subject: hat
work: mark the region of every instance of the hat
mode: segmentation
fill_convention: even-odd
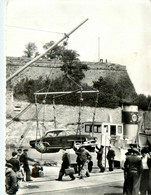
[[[28,151],[28,149],[24,149],[23,151]]]
[[[128,149],[128,152],[125,153],[125,155],[130,155],[132,153],[132,149]]]
[[[17,155],[17,152],[12,152],[12,155],[13,157]]]
[[[7,167],[8,167],[12,168],[14,166],[12,164],[7,162],[5,165]]]
[[[40,162],[37,162],[32,165],[33,166],[35,166],[40,165]]]
[[[82,152],[86,149],[84,147],[80,147],[80,151]]]
[[[141,154],[140,153],[137,148],[134,148],[130,150],[132,151],[132,152],[137,154]]]
[[[129,144],[130,147],[137,148],[137,144],[131,144],[133,143]]]
[[[149,152],[148,148],[144,147],[141,151],[142,154],[147,154]]]
[[[101,144],[101,148],[104,148],[103,144],[102,146]]]

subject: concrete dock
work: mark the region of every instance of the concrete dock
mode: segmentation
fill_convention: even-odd
[[[75,174],[76,179],[72,181],[71,180],[69,176],[64,176],[62,181],[56,181],[60,168],[60,166],[54,166],[52,167],[44,167],[44,175],[43,177],[33,178],[32,177],[33,181],[27,182],[20,182],[20,187],[18,193],[17,191],[17,195],[24,195],[28,194],[33,195],[35,194],[40,195],[44,194],[49,195],[57,195],[62,194],[62,195],[66,194],[70,195],[75,194],[73,195],[84,194],[100,194],[105,195],[114,194],[122,194],[123,179],[123,171],[120,169],[116,169],[112,172],[109,172],[107,169],[104,173],[100,173],[98,168],[94,168],[92,172],[90,173],[90,177],[84,177],[83,179],[79,179],[79,175]]]

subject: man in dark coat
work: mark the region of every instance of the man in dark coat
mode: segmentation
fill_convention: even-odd
[[[141,175],[143,170],[142,161],[139,151],[135,148],[131,149],[131,151],[132,151],[130,155],[128,155],[124,164],[124,168],[125,172],[127,175],[127,177],[125,185],[125,190],[127,195],[138,195],[139,193],[140,185]]]
[[[63,176],[64,176],[65,172],[65,169],[69,168],[71,164],[70,160],[70,156],[69,153],[66,152],[66,149],[63,149],[65,152],[62,157],[62,163],[61,168],[59,172],[59,175],[57,180],[60,181],[61,181]],[[71,179],[72,180],[76,179],[75,178],[73,174],[69,174],[69,175]]]
[[[18,159],[17,158],[17,152],[12,152],[12,158],[6,162],[13,164],[11,165],[13,165],[13,168],[14,172],[18,172],[20,168],[20,164]]]
[[[18,160],[19,160],[22,153],[22,148],[18,148],[17,152],[17,156]]]
[[[126,193],[127,189],[126,191],[127,185],[127,169],[126,171],[124,167],[122,168],[124,171],[124,180],[123,191],[123,195],[126,195]],[[132,149],[127,149],[129,150],[125,153],[126,159],[132,154],[133,154]]]
[[[111,146],[109,146],[109,149],[107,154],[107,158],[109,166],[109,171],[113,171],[114,169],[114,162],[115,152],[112,148],[111,150]]]
[[[29,157],[28,157],[27,153],[28,149],[24,149],[23,152],[23,153],[20,157],[20,161],[23,165],[24,171],[26,174],[26,181],[32,181],[31,178],[30,170],[28,162],[28,159],[30,161],[37,162],[37,161]]]
[[[81,180],[86,174],[87,177],[91,177],[90,176],[88,168],[88,164],[92,158],[92,157],[88,151],[83,147],[81,147],[79,153],[78,153],[81,164],[80,177]]]
[[[82,164],[81,163],[79,155],[80,155],[80,148],[77,148],[75,147],[73,148],[77,156],[76,160],[77,164],[77,171],[79,176],[80,176],[80,172]]]
[[[104,172],[104,168],[102,163],[103,157],[103,151],[104,147],[105,146],[101,145],[100,149],[97,145],[96,148],[98,151],[96,151],[97,155],[97,164],[100,169],[100,172]]]
[[[5,168],[6,166],[5,174],[6,180],[6,184],[5,182],[6,186],[6,193],[10,195],[16,195],[16,193],[18,190],[18,186],[16,173],[14,172],[12,168],[13,168],[13,165],[9,163],[6,163]]]
[[[148,161],[147,159],[147,164],[149,168],[149,191],[148,191],[150,195],[151,193],[151,152],[149,152]]]

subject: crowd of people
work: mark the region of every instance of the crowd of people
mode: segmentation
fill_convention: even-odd
[[[18,186],[19,181],[32,181],[31,178],[31,173],[28,161],[32,161],[38,163],[40,163],[39,162],[29,157],[27,153],[28,151],[28,149],[24,149],[23,152],[21,148],[20,148],[16,151],[18,152],[12,152],[12,157],[8,160],[7,161],[5,166],[6,168],[5,172],[6,176],[6,193],[10,195],[15,195],[18,190],[19,186],[19,184]]]
[[[75,147],[73,148],[77,156],[76,160],[77,166],[77,172],[80,179],[82,179],[85,177],[90,177],[90,172],[92,171],[93,163],[91,154],[83,146],[78,148]],[[64,149],[65,152],[64,153],[62,157],[62,163],[58,178],[57,180],[61,181],[63,177],[63,175],[67,175],[66,173],[66,169],[70,169],[72,170],[71,165],[70,154]],[[102,144],[100,147],[96,146],[96,152],[97,164],[100,170],[100,172],[104,172],[105,170],[105,166],[103,165],[103,161],[104,147]],[[114,165],[115,151],[109,145],[106,158],[107,158],[109,166],[109,171],[113,171],[114,169]],[[70,176],[71,180],[74,180],[75,178],[73,174],[75,172],[71,171],[71,172],[72,173],[68,174]]]
[[[124,165],[124,179],[123,194],[126,195],[140,195],[138,194],[144,195],[148,194],[149,195],[151,194],[151,152],[145,147],[140,150],[135,144],[131,144],[130,147],[131,147],[126,153],[126,159]]]
[[[15,195],[18,190],[19,186],[19,184],[18,186],[19,181],[32,181],[31,176],[32,174],[32,177],[38,177],[40,172],[39,171],[44,169],[40,166],[40,162],[39,162],[34,159],[29,157],[28,154],[28,149],[26,149],[22,150],[20,147],[16,152],[12,152],[12,155],[10,159],[6,161],[6,172],[5,170],[6,176],[6,193],[9,194],[13,194]],[[80,180],[81,179],[85,177],[90,177],[90,172],[92,171],[93,163],[91,154],[83,147],[79,147],[81,148],[74,148],[75,152],[77,156],[76,163],[77,161],[77,172],[79,176]],[[69,176],[73,181],[75,179],[74,172],[75,174],[75,170],[71,169],[70,171],[71,165],[70,155],[64,147],[64,152],[62,157],[62,161],[61,168],[59,172],[58,178],[57,180],[61,181],[64,175],[69,175]],[[97,145],[96,150],[98,165],[100,172],[104,172],[105,168],[102,161],[103,161],[104,146],[100,145],[100,149]],[[115,152],[109,146],[107,157],[109,165],[109,170],[113,172],[114,166],[114,162]],[[31,172],[28,160],[36,163],[32,166],[34,166]],[[68,172],[67,174],[67,170],[68,168]]]
[[[137,145],[135,144],[130,144],[130,148],[125,154],[126,157],[123,169],[124,171],[124,177],[123,194],[126,195],[140,195],[138,194],[144,195],[148,194],[149,195],[151,194],[151,152],[149,152],[148,148],[137,149]],[[92,157],[88,151],[83,147],[79,147],[81,148],[74,148],[75,152],[77,156],[76,163],[77,161],[77,170],[80,180],[84,177],[90,177],[90,173],[92,170],[93,161],[92,163]],[[70,155],[66,152],[65,152],[62,159],[62,165],[59,174],[58,180],[61,181],[66,169],[69,169],[71,165],[70,160]],[[102,144],[100,147],[96,146],[97,160],[97,164],[100,170],[100,172],[104,172],[105,168],[103,164],[103,159],[104,147]],[[114,165],[115,151],[109,145],[108,150],[106,157],[108,161],[109,168],[109,172],[114,170]],[[75,179],[73,171],[72,173],[68,175],[71,177],[71,181]],[[63,158],[66,156],[68,158]]]
[[[125,154],[125,160],[123,168],[124,172],[124,176],[123,195],[137,195],[141,194],[142,195],[151,194],[151,152],[149,152],[148,148],[142,148],[141,150],[134,144],[130,144],[130,148]],[[39,170],[43,170],[39,162],[34,159],[29,157],[27,153],[28,153],[28,149],[23,150],[19,148],[16,152],[12,152],[12,156],[6,163],[6,193],[8,194],[15,195],[19,188],[18,181],[32,181],[30,177],[39,177]],[[77,165],[77,171],[79,180],[85,177],[90,177],[90,174],[93,168],[93,163],[91,154],[83,147],[78,148],[74,147],[75,154],[77,155],[76,161]],[[108,147],[107,154],[105,154],[103,145],[99,146],[101,147],[96,146],[96,153],[97,165],[101,173],[105,171],[106,167],[105,168],[104,164],[105,157],[108,161],[109,171],[114,171],[114,164],[115,152],[111,146]],[[70,155],[64,147],[63,151],[62,162],[58,177],[56,180],[62,181],[64,175],[69,175],[70,179],[75,181],[75,169],[71,166],[71,162]],[[31,172],[28,161],[35,162],[34,167]]]

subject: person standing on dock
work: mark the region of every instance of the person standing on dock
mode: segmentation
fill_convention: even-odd
[[[13,166],[12,164],[7,162],[5,165],[5,179],[6,179],[5,181],[6,193],[10,195],[16,195],[17,190],[18,192],[19,186],[17,180],[17,176],[15,172],[13,170]]]
[[[68,152],[67,152],[65,148],[63,149],[65,152],[62,157],[62,161],[61,168],[59,172],[59,175],[57,180],[60,181],[62,181],[62,177],[64,176],[65,172],[65,170],[69,168],[71,164],[70,160],[70,156]],[[72,180],[76,179],[75,178],[73,174],[69,174],[69,175],[71,179]]]
[[[149,153],[148,148],[145,147],[141,150],[142,158],[143,171],[142,173],[140,185],[140,189],[141,195],[146,195],[148,193],[149,189],[149,168],[147,163],[149,155]]]
[[[109,171],[113,171],[114,169],[114,165],[115,151],[113,149],[112,150],[110,145],[109,148],[107,155],[107,158],[109,166]]]
[[[31,178],[30,170],[28,160],[30,161],[37,162],[37,161],[27,156],[29,155],[27,155],[28,149],[24,149],[23,152],[23,153],[20,157],[20,161],[23,165],[24,171],[26,174],[26,181],[32,181]]]
[[[89,162],[92,158],[92,157],[88,151],[83,147],[81,147],[78,156],[79,154],[79,158],[81,162],[80,178],[80,179],[84,179],[82,178],[86,175],[87,177],[91,177],[90,176],[88,168],[88,164]]]
[[[97,164],[100,169],[100,172],[104,172],[105,168],[104,168],[102,163],[103,157],[103,153],[104,147],[102,144],[100,148],[97,146],[96,145],[97,152],[96,150],[97,156]]]
[[[13,164],[11,165],[13,165],[13,169],[16,174],[18,172],[20,168],[20,164],[18,159],[17,158],[17,152],[12,152],[12,158],[6,162]]]
[[[142,161],[141,156],[139,152],[136,148],[132,148],[131,151],[130,155],[128,155],[124,164],[124,169],[126,176],[125,190],[125,194],[128,195],[137,195],[139,194],[140,186],[141,177],[143,169]]]

